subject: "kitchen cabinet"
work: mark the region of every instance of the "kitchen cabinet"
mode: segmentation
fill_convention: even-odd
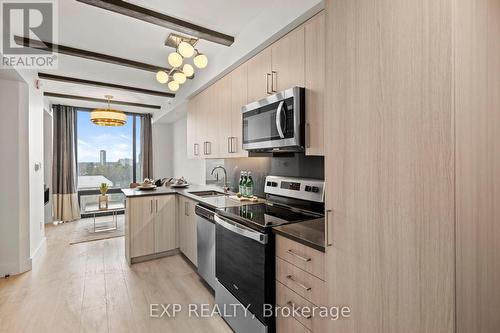
[[[354,313],[348,320],[328,321],[328,332],[373,333],[400,332],[430,332],[451,333],[455,331],[455,290],[454,151],[453,50],[452,1],[401,1],[326,0],[326,50],[329,60],[326,69],[326,103],[328,110],[325,114],[325,161],[327,222],[326,277],[328,304],[347,304]],[[467,52],[476,49],[471,44],[467,44]],[[477,332],[473,329],[459,332]]]
[[[179,230],[179,247],[182,253],[197,267],[197,233],[195,209],[196,202],[183,196],[178,196],[178,204],[177,215]]]
[[[242,118],[241,107],[247,104],[248,101],[247,96],[247,65],[243,64],[230,73],[231,87],[231,103],[229,111],[231,122],[230,129],[231,127],[231,132],[228,144],[229,148],[229,152],[228,157],[248,157],[248,152],[242,149]]]
[[[154,197],[154,201],[155,217],[154,216],[155,253],[159,253],[178,248],[177,235],[176,210],[176,195],[163,195]]]
[[[272,53],[270,48],[266,48],[252,58],[247,63],[247,87],[248,101],[253,102],[261,99],[272,93],[271,88],[272,80],[272,60],[271,62]]]
[[[139,198],[127,199],[127,208],[129,219],[128,223],[130,232],[129,242],[130,250],[130,257],[132,258],[147,255],[154,253],[154,223],[153,202],[152,197],[143,197]]]
[[[304,87],[305,65],[305,40],[305,31],[304,26],[300,26],[277,41],[267,48],[262,51],[247,62],[248,68],[248,85],[247,89],[248,95],[248,101],[253,102],[280,91],[296,86]]]
[[[306,155],[323,155],[324,85],[325,47],[324,14],[320,13],[274,43],[191,99],[188,104],[188,146],[188,158],[220,158],[245,157],[249,154],[242,149],[242,124],[241,107],[275,93],[296,86],[306,87]]]
[[[305,34],[304,36],[305,29],[303,24],[271,45],[272,56],[271,57],[272,62],[271,77],[271,91],[274,93],[296,86],[304,87],[305,81]],[[320,55],[315,56],[319,57]]]
[[[305,114],[306,120],[305,129],[306,155],[324,155],[324,134],[325,90],[325,62],[326,58],[325,47],[325,17],[324,12],[321,12],[305,23],[304,27],[305,31],[305,106],[306,110]]]
[[[188,101],[187,114],[187,154],[188,158],[196,159],[201,158],[200,150],[199,131],[201,128],[200,120],[199,103],[199,98],[196,96]]]
[[[129,263],[133,262],[133,259],[162,253],[177,248],[177,240],[176,223],[175,218],[176,214],[175,195],[165,195],[161,196],[148,196],[133,198],[127,198],[125,238],[126,254]]]

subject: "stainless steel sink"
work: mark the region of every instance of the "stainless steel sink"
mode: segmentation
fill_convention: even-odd
[[[190,194],[205,198],[208,197],[226,196],[228,195],[227,193],[216,191],[211,190],[207,191],[199,191],[189,192]]]

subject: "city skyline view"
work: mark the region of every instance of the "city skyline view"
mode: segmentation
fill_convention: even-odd
[[[77,133],[78,158],[79,162],[100,162],[100,150],[106,150],[106,160],[109,162],[116,162],[120,159],[127,158],[132,158],[132,148],[133,144],[132,131],[132,117],[128,116],[126,125],[119,127],[107,127],[97,126],[90,121],[90,112],[78,112],[77,123],[78,130]]]

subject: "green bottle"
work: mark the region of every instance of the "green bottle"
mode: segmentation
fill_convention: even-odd
[[[239,189],[239,193],[243,196],[243,185],[244,177],[244,173],[242,170],[240,173]]]
[[[241,191],[240,191],[242,196],[245,197],[247,196],[246,191],[247,174],[246,172],[243,172],[243,177],[241,185]]]
[[[253,197],[253,188],[254,184],[253,181],[251,174],[251,172],[248,172],[248,178],[246,182],[245,187],[246,196],[249,197]]]

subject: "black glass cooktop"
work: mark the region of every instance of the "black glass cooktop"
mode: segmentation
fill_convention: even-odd
[[[219,214],[227,218],[235,220],[252,228],[261,230],[285,224],[298,222],[316,219],[321,217],[321,215],[299,211],[277,204],[265,203],[260,204],[247,205],[236,207],[231,207],[221,208],[217,210]]]

